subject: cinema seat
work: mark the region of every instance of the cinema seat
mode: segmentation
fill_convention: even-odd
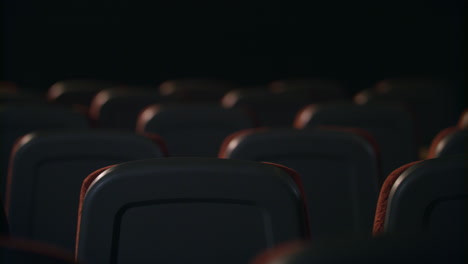
[[[90,107],[89,116],[95,126],[101,128],[115,129],[125,131],[135,131],[137,119],[139,114],[146,106],[157,103],[160,103],[162,99],[158,92],[146,89],[132,89],[128,88],[121,88],[107,89],[100,92],[95,96]]]
[[[399,263],[406,264],[423,263],[438,264],[442,263],[457,264],[467,263],[468,259],[468,254],[466,250],[466,239],[441,239],[429,236],[419,236],[415,237],[409,236],[385,237],[372,238],[368,237],[353,239],[348,238],[321,240],[310,243],[306,243],[301,241],[296,241],[284,244],[264,252],[250,262],[252,264],[352,264],[356,263],[377,264],[390,264]]]
[[[436,135],[441,130],[452,125],[456,122],[462,103],[457,92],[457,85],[453,83],[441,80],[421,79],[388,79],[377,83],[373,88],[361,92],[355,96],[355,102],[359,104],[384,104],[399,105],[404,107],[410,111],[414,118],[416,126],[417,141],[418,147],[426,147],[430,145],[431,141]]]
[[[439,236],[466,236],[468,217],[468,157],[454,156],[414,162],[403,166],[397,169],[388,176],[380,192],[375,218],[373,231],[375,235],[388,234],[412,234],[429,233]]]
[[[223,140],[227,136],[232,133],[239,130],[253,127],[253,121],[247,112],[237,109],[225,109],[217,105],[207,104],[173,104],[171,105],[153,105],[145,109],[140,115],[137,126],[137,131],[141,133],[146,132],[154,133],[160,135],[167,144],[169,155],[173,157],[216,157]]]
[[[387,175],[392,171],[400,166],[417,159],[417,149],[414,134],[414,124],[409,113],[400,108],[380,105],[359,105],[348,103],[329,103],[327,104],[320,104],[310,105],[302,109],[296,117],[295,123],[295,127],[299,129],[305,128],[309,128],[321,125],[327,125],[353,127],[363,129],[372,134],[377,142],[381,152],[382,169],[383,175]]]
[[[12,236],[42,241],[73,251],[75,246],[76,223],[80,189],[83,180],[92,172],[101,167],[134,160],[163,157],[163,146],[145,137],[123,132],[97,131],[82,132],[66,131],[56,131],[52,132],[37,132],[26,135],[19,140],[13,151],[8,185],[7,208]]]
[[[100,91],[118,85],[116,82],[97,80],[73,79],[71,80],[65,80],[57,82],[52,85],[47,92],[47,100],[53,103],[65,105],[78,105],[89,106],[94,96]]]
[[[68,128],[81,130],[90,128],[85,117],[69,109],[63,107],[34,104],[7,104],[0,107],[0,155],[0,194],[5,201],[5,187],[7,176],[8,163],[12,147],[17,139],[22,136],[35,130]]]
[[[466,154],[464,155],[468,155],[468,129],[462,129],[458,127],[450,127],[441,131],[435,138],[431,144],[428,156],[428,158],[433,158]]]
[[[33,241],[12,238],[0,237],[0,259],[2,264],[67,264],[78,263],[75,262],[72,254],[65,252],[59,249],[46,244]]]
[[[80,261],[90,264],[113,263],[183,263],[202,262],[207,264],[218,263],[232,264],[245,263],[261,251],[288,240],[303,239],[307,237],[307,219],[301,196],[300,181],[296,172],[278,165],[255,162],[207,158],[168,158],[131,162],[101,169],[91,174],[83,183],[81,194],[77,240],[77,256]]]
[[[466,109],[462,114],[459,120],[458,125],[460,128],[464,129],[468,129],[468,109]]]
[[[28,104],[26,103],[33,104],[44,103],[46,102],[40,93],[36,92],[21,90],[4,90],[0,89],[0,105],[18,103]]]
[[[10,81],[0,80],[0,93],[3,92],[16,92],[21,89],[19,88],[17,83]]]
[[[269,86],[272,91],[277,92],[283,92],[287,91],[292,92],[301,93],[309,98],[310,98],[311,102],[321,102],[339,100],[345,99],[347,96],[342,84],[337,81],[328,80],[300,79],[287,79],[285,80],[278,80],[270,83]]]
[[[271,162],[287,166],[297,171],[301,175],[307,200],[310,221],[311,237],[333,237],[345,235],[352,235],[371,234],[373,220],[379,187],[378,160],[377,154],[372,144],[361,131],[350,129],[321,129],[300,130],[286,129],[254,129],[241,131],[233,134],[226,139],[220,152],[220,158]]]
[[[278,127],[291,127],[293,123],[296,113],[303,107],[311,102],[309,98],[300,93],[285,91],[276,93],[268,90],[242,90],[238,89],[231,91],[224,96],[221,103],[223,107],[230,109],[237,108],[246,109],[255,114],[259,126]]]
[[[189,79],[177,79],[173,80],[169,80],[162,83],[159,88],[160,93],[166,102],[179,103],[192,103],[209,102],[213,103],[217,102],[230,90],[234,87],[231,83],[219,80]]]

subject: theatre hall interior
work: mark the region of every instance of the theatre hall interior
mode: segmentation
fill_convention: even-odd
[[[468,97],[466,51],[465,3],[461,0],[302,1],[268,0],[231,1],[123,0],[1,0],[0,113],[0,264],[330,264],[468,264]]]

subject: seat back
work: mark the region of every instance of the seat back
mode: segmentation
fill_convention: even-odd
[[[408,113],[401,108],[377,105],[359,105],[343,103],[331,103],[327,104],[310,105],[301,110],[296,117],[295,127],[300,129],[323,125],[345,126],[363,129],[372,134],[379,146],[381,154],[382,168],[383,175],[387,175],[392,171],[400,166],[417,159],[417,153],[412,119]]]
[[[311,102],[321,102],[328,101],[346,99],[346,93],[341,83],[337,81],[328,80],[310,79],[289,79],[287,80],[278,80],[270,83],[270,89],[276,92],[290,91],[293,92],[301,93],[309,98],[310,98]]]
[[[76,104],[85,106],[89,106],[94,96],[100,91],[117,85],[117,83],[107,81],[91,80],[78,79],[74,80],[66,80],[57,82],[50,87],[47,93],[47,98],[49,102],[65,105],[72,105]]]
[[[419,79],[388,79],[380,82],[372,89],[362,92],[356,96],[356,102],[363,104],[398,104],[408,109],[414,117],[416,123],[418,146],[429,146],[431,141],[439,131],[454,124],[461,109],[460,97],[457,93],[457,88],[456,84],[439,80]]]
[[[233,88],[233,84],[225,81],[215,80],[191,79],[178,79],[176,80],[169,80],[164,82],[160,85],[159,90],[165,101],[176,103],[179,102],[189,103],[204,102],[218,102],[227,92]]]
[[[277,127],[292,127],[295,115],[300,109],[312,101],[301,93],[286,91],[277,92],[277,93],[267,90],[232,90],[223,97],[222,102],[223,107],[228,108],[246,108],[255,114],[260,126]]]
[[[92,172],[101,167],[134,160],[162,157],[163,153],[161,147],[149,139],[129,133],[102,131],[76,132],[69,131],[59,131],[55,132],[37,132],[26,135],[17,144],[13,152],[9,178],[7,208],[12,235],[25,238],[42,241],[73,251],[75,246],[76,224],[80,190],[83,180]]]
[[[460,117],[459,121],[458,122],[458,126],[463,129],[468,129],[468,109],[466,109],[462,114]]]
[[[468,206],[468,158],[461,156],[432,159],[411,163],[397,169],[388,176],[380,192],[374,224],[374,235],[385,233],[393,234],[408,233],[430,233],[438,235],[450,236],[454,234],[464,236],[468,234],[466,229]]]
[[[158,92],[144,89],[131,89],[127,88],[116,88],[103,90],[96,95],[93,100],[90,107],[90,118],[96,127],[103,128],[117,129],[124,131],[135,131],[137,119],[139,114],[146,106],[160,102],[161,98]]]
[[[450,127],[441,131],[435,138],[431,144],[428,156],[428,158],[434,158],[448,156],[457,155],[461,155],[463,154],[468,155],[468,129],[463,129],[456,127]]]
[[[0,103],[2,104],[12,102],[19,101],[21,98],[19,94],[20,93],[15,90],[0,90]]]
[[[230,134],[241,129],[250,128],[253,126],[253,121],[247,113],[238,109],[225,109],[217,105],[203,104],[193,104],[187,105],[176,104],[172,105],[154,105],[147,108],[140,115],[137,128],[138,132],[148,132],[155,133],[161,136],[167,145],[170,156],[177,157],[216,157],[223,140]]]
[[[239,159],[257,161],[266,161],[284,165],[298,171],[301,176],[307,200],[310,221],[311,237],[371,234],[374,213],[378,194],[379,182],[376,153],[371,144],[364,138],[354,133],[332,129],[299,130],[287,129],[255,129],[238,132],[226,139],[220,152],[220,158]]]
[[[301,196],[297,173],[279,166],[254,162],[204,158],[168,158],[131,162],[102,169],[90,175],[83,184],[81,196],[77,248],[78,259],[86,263],[190,263],[197,259],[209,264],[214,263],[244,263],[263,250],[285,241],[305,238],[307,233],[305,210]]]
[[[69,264],[76,263],[73,258],[73,255],[67,252],[64,252],[57,248],[49,246],[49,245],[27,240],[0,237],[0,263],[9,264]]]
[[[30,104],[45,103],[45,101],[40,94],[40,93],[28,91],[22,91],[24,90],[19,91],[13,90],[14,91],[6,90],[1,90],[0,88],[0,104],[4,104],[21,103],[25,104],[28,103]]]
[[[12,104],[0,106],[0,137],[0,194],[5,201],[5,188],[7,176],[8,163],[13,145],[18,138],[26,134],[36,130],[47,129],[58,129],[62,128],[77,129],[87,129],[89,126],[85,118],[79,114],[69,109],[56,106],[38,105]]]
[[[10,81],[2,80],[0,80],[0,92],[5,92],[3,91],[10,92],[15,92],[19,90],[18,84],[14,82]]]

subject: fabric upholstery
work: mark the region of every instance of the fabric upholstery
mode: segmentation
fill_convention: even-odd
[[[378,200],[374,223],[373,232],[375,236],[382,234],[384,229],[386,213],[387,211],[388,199],[394,183],[399,177],[402,173],[412,166],[420,162],[421,161],[417,161],[405,165],[395,170],[389,175],[387,177],[384,183],[381,188]]]
[[[63,130],[61,131],[38,131],[24,136],[17,145],[12,155],[8,185],[8,198],[7,205],[8,215],[11,220],[10,229],[12,235],[25,238],[42,241],[73,250],[75,246],[76,224],[79,200],[80,188],[84,179],[92,172],[99,168],[113,164],[117,164],[135,160],[164,157],[163,149],[159,146],[160,141],[157,136],[153,136],[153,140],[143,136],[127,132],[94,130],[90,131],[83,131]]]
[[[170,154],[169,152],[166,144],[162,137],[157,134],[148,132],[144,132],[139,134],[149,139],[159,146],[164,156],[164,157],[168,157]]]
[[[358,128],[366,131],[372,135],[375,140],[370,141],[378,143],[381,168],[383,175],[387,175],[395,169],[417,158],[416,141],[414,130],[415,125],[408,111],[400,107],[384,105],[360,105],[349,103],[329,103],[309,105],[301,110],[297,115],[295,121],[295,128],[302,129],[320,126],[338,126]]]
[[[299,173],[290,168],[283,165],[273,163],[269,162],[262,162],[262,163],[271,165],[279,168],[288,173],[291,178],[292,178],[299,190],[303,203],[303,213],[305,217],[304,221],[305,220],[309,219],[308,213],[307,209],[306,211],[307,205],[307,201],[304,186],[300,177]],[[310,226],[308,221],[305,221],[306,230],[307,232],[305,237],[310,238]]]
[[[204,263],[219,263],[219,258],[226,255],[231,256],[224,263],[244,263],[266,248],[291,240],[308,238],[306,224],[307,218],[295,172],[284,167],[256,162],[208,158],[166,158],[135,161],[121,164],[92,173],[83,183],[81,193],[77,247],[77,260],[93,264],[116,260],[120,263],[150,262],[175,260],[185,262],[191,258],[205,256]],[[154,254],[154,248],[161,250],[160,254]]]
[[[458,125],[460,128],[464,129],[468,129],[468,109],[466,109],[462,114],[459,120]]]
[[[216,104],[191,104],[187,105],[177,104],[171,105],[152,105],[144,109],[140,114],[138,119],[136,128],[138,133],[149,132],[158,134],[166,142],[168,150],[173,157],[216,157],[220,147],[225,137],[234,132],[239,130],[253,127],[253,121],[245,111],[238,109],[225,109]]]
[[[438,133],[431,143],[427,158],[435,158],[437,154],[437,150],[438,146],[445,137],[454,132],[460,130],[460,128],[453,126],[455,127],[449,127],[445,129]]]
[[[263,264],[276,263],[280,260],[296,253],[300,252],[305,249],[308,245],[307,241],[303,241],[297,240],[299,241],[293,241],[284,243],[273,248],[265,251],[260,254],[256,257],[249,263],[253,264]]]
[[[298,171],[304,186],[310,217],[311,236],[314,238],[322,236],[363,233],[371,234],[373,221],[380,182],[380,178],[378,174],[377,150],[369,140],[373,140],[367,133],[359,129],[335,127],[322,127],[304,130],[269,128],[240,130],[226,138],[220,151],[219,157],[231,159],[270,162],[283,165]],[[349,195],[353,193],[360,193],[357,195]],[[354,184],[347,184],[350,180]]]
[[[75,253],[77,250],[79,238],[79,234],[81,219],[80,220],[82,213],[82,206],[86,193],[88,189],[94,181],[101,173],[114,166],[116,165],[109,165],[111,166],[104,167],[95,171],[85,178],[81,187],[79,204],[78,213],[77,231],[76,240],[77,242],[75,246]]]
[[[239,139],[249,134],[260,131],[265,131],[269,129],[267,128],[251,128],[249,129],[245,129],[237,131],[231,134],[225,138],[220,148],[219,154],[218,157],[221,158],[227,158],[228,151],[229,146],[234,139]]]

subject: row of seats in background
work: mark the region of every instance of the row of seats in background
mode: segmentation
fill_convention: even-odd
[[[378,194],[385,175],[397,167],[416,160],[416,146],[412,146],[412,119],[400,108],[378,105],[357,106],[345,101],[304,107],[298,103],[289,120],[294,120],[297,110],[303,108],[297,115],[295,128],[322,125],[326,127],[310,129],[265,128],[242,130],[254,126],[249,115],[240,110],[227,110],[211,104],[178,104],[150,106],[140,115],[138,125],[140,136],[127,132],[98,131],[90,128],[83,116],[69,109],[27,103],[5,104],[2,108],[2,153],[2,163],[7,161],[10,150],[3,148],[30,131],[48,128],[67,128],[75,131],[36,132],[22,137],[17,143],[12,154],[6,206],[12,235],[42,241],[73,250],[75,246],[75,237],[81,186],[84,178],[94,170],[121,162],[167,156],[167,147],[171,156],[218,156],[224,158],[274,162],[296,169],[301,176],[307,209],[310,215],[309,232],[305,232],[295,224],[287,225],[286,230],[296,229],[296,236],[280,229],[268,246],[291,239],[310,235],[314,238],[364,234],[371,234]],[[287,205],[288,198],[279,196],[279,190],[273,190],[275,173],[260,177],[258,183],[247,171],[254,164],[200,159],[166,160],[162,163],[157,161],[134,163],[126,173],[147,175],[150,179],[118,186],[109,192],[129,194],[120,201],[105,199],[95,208],[97,216],[87,221],[96,226],[86,231],[93,233],[107,224],[96,219],[112,217],[113,212],[98,218],[97,213],[117,202],[116,208],[150,206],[140,200],[145,185],[150,187],[147,195],[161,194],[148,200],[168,201],[178,204],[190,203],[185,196],[193,190],[197,206],[186,209],[181,208],[153,209],[137,211],[127,224],[120,218],[118,225],[131,227],[119,242],[125,244],[111,247],[105,234],[94,236],[87,234],[80,240],[82,257],[90,263],[109,262],[107,258],[120,248],[118,260],[130,262],[138,254],[141,260],[155,258],[153,251],[133,239],[156,242],[149,236],[162,236],[167,245],[156,244],[168,255],[175,258],[179,232],[195,239],[205,236],[203,240],[214,249],[220,237],[208,237],[211,231],[245,244],[245,237],[254,239],[235,257],[221,248],[215,250],[232,257],[232,263],[241,263],[261,251],[255,237],[256,231],[264,222],[240,232],[239,227],[250,226],[256,212],[237,208],[237,201],[244,205],[261,200],[267,211],[287,212],[279,204]],[[466,122],[460,120],[458,128],[448,128],[436,138],[431,148],[430,157],[453,155],[448,152],[466,153]],[[216,197],[227,211],[203,205],[212,203],[205,197]],[[139,111],[151,103],[141,105],[131,115],[133,124],[126,129],[133,131]],[[206,219],[213,217],[210,210],[223,214],[222,223]],[[178,154],[172,150],[196,151],[208,146],[210,151]],[[284,113],[281,103],[272,104],[272,113]],[[141,219],[146,217],[154,222],[159,218],[160,223],[155,227]],[[232,95],[239,92],[229,92],[223,101],[232,101]],[[225,179],[221,184],[214,179],[221,173]],[[251,94],[271,94],[263,90],[255,90]],[[198,227],[197,233],[191,229],[183,230],[184,226]],[[378,159],[382,158],[384,170],[379,170]],[[106,92],[102,91],[93,100],[110,101],[98,97]],[[132,94],[132,90],[118,89],[123,94]],[[186,244],[194,249],[192,257],[200,247]],[[81,205],[88,187],[85,182]],[[453,219],[453,217],[434,216],[439,219]],[[86,107],[79,107],[81,113],[87,112]],[[237,215],[231,221],[225,218],[231,215]],[[234,226],[228,234],[225,226]],[[175,229],[167,229],[175,221]],[[241,175],[250,175],[247,179],[242,180]],[[242,129],[225,139],[226,135]],[[208,225],[212,230],[199,228]],[[284,97],[291,92],[280,92]],[[125,109],[125,103],[116,109]],[[258,109],[266,109],[267,103]],[[88,184],[95,179],[91,175]],[[151,180],[152,175],[161,175]],[[417,229],[414,224],[407,227]],[[130,99],[127,106],[134,104]],[[189,176],[198,179],[190,181]],[[102,256],[93,260],[94,255]],[[175,182],[167,182],[173,177]],[[140,230],[132,228],[142,226]]]
[[[93,127],[133,131],[137,130],[157,133],[165,139],[171,156],[216,156],[219,144],[206,144],[203,136],[216,133],[196,133],[199,140],[195,141],[186,136],[187,142],[182,142],[183,138],[175,130],[182,126],[189,127],[194,124],[209,123],[216,123],[218,128],[224,127],[224,135],[216,139],[210,135],[211,141],[220,143],[225,136],[234,131],[254,127],[291,127],[302,128],[323,125],[359,127],[372,133],[382,151],[383,171],[385,175],[398,166],[419,157],[425,157],[425,152],[431,141],[439,131],[454,124],[466,105],[460,98],[460,88],[449,82],[425,80],[390,80],[381,82],[371,89],[364,90],[352,96],[346,93],[346,87],[335,81],[303,80],[277,81],[261,87],[246,87],[238,89],[232,83],[204,80],[180,80],[163,82],[159,87],[124,86],[111,82],[100,81],[73,80],[59,82],[53,85],[44,97],[50,103],[74,107],[80,110],[89,120]],[[38,101],[37,97],[25,95],[20,92],[1,93],[1,102]],[[170,135],[165,135],[168,130],[177,134],[173,140]],[[205,147],[193,145],[199,142]]]

